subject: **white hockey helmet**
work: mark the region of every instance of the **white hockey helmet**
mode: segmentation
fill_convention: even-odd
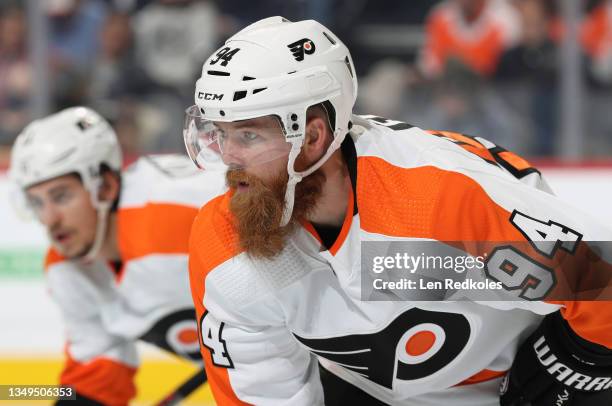
[[[197,166],[210,169],[220,162],[219,148],[210,145],[220,141],[214,135],[214,122],[230,122],[274,115],[280,120],[285,137],[285,154],[289,153],[288,172],[290,176],[286,199],[290,216],[293,203],[293,187],[304,177],[318,169],[340,145],[350,128],[350,119],[357,93],[357,81],[351,56],[347,47],[328,29],[314,20],[291,22],[279,16],[264,19],[248,26],[233,36],[204,63],[201,76],[196,83],[195,94],[195,105],[188,109],[184,129],[184,137],[187,151]],[[306,112],[309,107],[323,102],[326,108],[334,136],[334,140],[323,158],[305,172],[295,173],[293,166],[303,142],[306,123]],[[268,160],[278,158],[274,153],[262,154]]]
[[[84,185],[91,194],[94,205],[98,204],[97,197],[99,185],[100,166],[105,163],[111,170],[120,171],[122,162],[121,151],[114,131],[107,121],[94,111],[86,107],[72,107],[31,123],[20,133],[14,144],[11,155],[10,178],[23,191],[32,185],[64,175],[78,172]]]
[[[25,194],[26,190],[33,185],[64,175],[75,173],[79,175],[85,188],[89,192],[93,206],[97,209],[97,221],[95,237],[89,250],[84,256],[84,260],[92,260],[97,254],[103,242],[107,227],[107,217],[113,202],[99,200],[98,192],[102,181],[100,165],[104,164],[114,171],[120,171],[122,163],[122,156],[115,132],[106,120],[93,110],[85,107],[72,107],[31,123],[18,136],[12,149],[9,176],[12,182],[17,188],[15,199],[17,206],[29,212]]]

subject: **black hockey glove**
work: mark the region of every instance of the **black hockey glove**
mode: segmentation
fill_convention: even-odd
[[[612,350],[589,342],[576,335],[559,313],[559,311],[545,317],[535,332],[520,347],[509,373],[502,382],[500,389],[500,406],[595,406],[612,405]]]

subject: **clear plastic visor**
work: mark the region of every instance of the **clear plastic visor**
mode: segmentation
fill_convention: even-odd
[[[36,214],[27,198],[25,191],[18,185],[13,181],[9,182],[9,187],[8,194],[10,203],[12,207],[17,214],[20,220],[26,221],[30,221],[37,218]]]
[[[266,116],[252,119],[229,122],[212,121],[202,117],[196,105],[187,108],[183,130],[184,141],[189,156],[199,168],[207,170],[225,170],[229,167],[234,168],[245,168],[260,165],[279,159],[288,157],[292,145],[287,142],[278,118],[274,116]]]

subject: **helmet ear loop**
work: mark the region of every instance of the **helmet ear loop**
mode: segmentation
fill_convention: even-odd
[[[312,166],[306,170],[295,174],[299,175],[303,178],[311,174],[321,167],[341,145],[346,135],[345,133],[341,133],[337,131],[332,141],[328,147],[324,155],[316,162]]]
[[[305,140],[305,136],[297,137],[289,140],[292,145],[289,155],[287,166],[287,170],[289,177],[285,197],[285,205],[281,222],[281,226],[287,225],[292,215],[295,197],[295,187],[303,178],[311,174],[321,167],[341,145],[346,135],[344,132],[336,131],[332,142],[323,156],[308,169],[301,172],[296,172],[294,168],[295,161],[301,150],[301,148]]]
[[[322,103],[320,103],[321,108],[325,111],[325,114],[327,118],[327,122],[329,126],[330,129],[334,129],[336,125],[331,122],[330,113],[327,107],[325,102]],[[335,137],[334,138],[335,140]]]

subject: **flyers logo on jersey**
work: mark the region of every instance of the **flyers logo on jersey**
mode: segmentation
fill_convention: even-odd
[[[198,336],[197,325],[194,320],[183,320],[172,325],[168,330],[166,334],[166,339],[171,348],[177,353],[183,354],[196,353],[199,349],[199,340]]]
[[[345,368],[392,390],[394,380],[414,380],[429,376],[439,371],[455,359],[465,347],[471,334],[469,321],[461,314],[410,309],[397,317],[393,322],[383,329],[373,334],[361,334],[321,339],[312,339],[295,336],[298,340],[315,354],[341,365]]]
[[[184,309],[169,314],[161,319],[146,333],[141,338],[142,340],[153,344],[168,351],[196,361],[201,360],[197,324],[194,318],[194,309]]]
[[[288,47],[292,53],[296,61],[300,61],[304,60],[304,55],[310,55],[314,53],[316,49],[315,45],[313,41],[307,38],[304,38],[299,40],[288,45]]]

